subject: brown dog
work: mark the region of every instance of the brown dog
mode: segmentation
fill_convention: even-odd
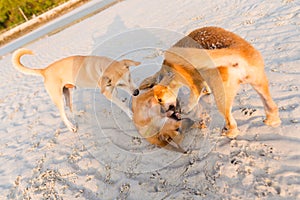
[[[183,132],[185,131],[193,125],[193,121],[189,119],[179,119],[174,112],[175,107],[171,106],[176,104],[176,97],[172,91],[166,86],[160,85],[155,85],[154,87],[147,91],[132,99],[133,121],[140,134],[150,142],[150,143],[167,149],[184,153],[185,151],[179,145],[183,138]]]
[[[51,64],[47,67],[43,69],[31,69],[24,66],[20,60],[23,55],[28,54],[33,54],[32,51],[25,49],[19,49],[12,55],[12,61],[15,67],[20,71],[27,74],[43,76],[44,80],[44,84],[46,89],[52,100],[59,110],[61,118],[70,131],[77,132],[77,127],[70,122],[67,117],[64,109],[63,94],[65,97],[66,103],[72,111],[71,89],[76,86],[86,88],[92,88],[99,87],[104,95],[118,106],[131,118],[132,114],[128,107],[120,100],[115,96],[113,92],[115,88],[120,88],[135,96],[139,94],[139,90],[135,86],[131,78],[129,70],[129,66],[136,66],[140,64],[140,62],[129,60],[116,61],[106,57],[94,56],[73,56],[61,59]]]
[[[188,112],[196,105],[207,82],[214,95],[217,106],[219,110],[224,116],[226,123],[224,128],[228,137],[232,138],[236,137],[239,133],[236,122],[231,113],[232,105],[240,84],[245,83],[249,83],[257,92],[261,98],[265,109],[266,115],[265,124],[272,126],[278,126],[281,122],[279,117],[278,108],[271,97],[268,86],[268,80],[264,71],[264,63],[261,54],[249,43],[237,35],[233,33],[217,27],[203,27],[192,32],[177,43],[165,53],[165,58],[162,68],[155,75],[144,80],[140,87],[142,89],[148,88],[156,84],[159,77],[163,77],[166,71],[171,71],[178,74],[169,86],[175,93],[183,85],[188,86],[191,91],[189,104],[184,112]]]

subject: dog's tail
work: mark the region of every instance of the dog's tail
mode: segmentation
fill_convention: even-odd
[[[42,74],[42,69],[31,69],[23,65],[20,60],[22,56],[27,54],[32,55],[33,55],[33,53],[32,51],[27,49],[22,48],[15,51],[12,56],[12,61],[15,68],[21,72],[27,74],[33,75],[37,75],[41,76]]]

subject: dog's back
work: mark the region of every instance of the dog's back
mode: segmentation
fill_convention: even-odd
[[[244,39],[234,33],[231,32],[219,27],[203,27],[193,31],[187,36],[178,41],[173,47],[197,48],[202,49],[208,50],[223,49],[229,49],[237,53],[242,57],[247,60],[248,63],[253,66],[262,66],[264,65],[262,56],[260,54],[253,46]]]
[[[213,49],[234,48],[238,48],[242,46],[243,45],[248,45],[250,44],[237,35],[222,28],[218,27],[205,27],[194,30],[188,36],[186,36],[177,42],[173,47],[179,47],[207,49]]]

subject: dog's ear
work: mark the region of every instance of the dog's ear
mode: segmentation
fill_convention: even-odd
[[[143,80],[139,87],[140,90],[143,90],[151,88],[155,85],[156,85],[157,81],[156,82],[156,77],[152,76],[150,77],[149,77]]]
[[[153,87],[153,91],[155,99],[160,103],[163,103],[163,99],[161,99],[161,98],[166,91],[168,90],[167,86],[160,85],[156,85],[154,86]]]
[[[110,87],[112,85],[112,81],[109,77],[105,76],[102,77],[101,85],[106,87]]]
[[[160,134],[158,137],[159,140],[163,142],[167,142],[169,144],[170,142],[171,144],[173,140],[169,135],[163,134],[165,135]]]
[[[105,92],[108,88],[109,87],[113,86],[112,85],[112,81],[109,77],[105,76],[104,75],[101,79],[100,85],[101,91],[102,93],[106,93]]]
[[[133,66],[137,66],[141,64],[141,62],[131,60],[127,59],[125,59],[119,62],[124,66],[128,67]]]
[[[172,138],[168,135],[159,135],[158,138],[160,141],[167,144],[167,146],[165,146],[165,148],[170,150],[178,152],[183,153],[185,154],[186,152],[182,147],[173,140],[173,138]]]
[[[175,74],[173,72],[169,72],[165,75],[162,75],[158,77],[158,82],[163,85],[169,85],[171,81],[175,78]]]

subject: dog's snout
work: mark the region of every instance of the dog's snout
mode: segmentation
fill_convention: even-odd
[[[133,96],[137,96],[139,93],[139,89],[135,89],[133,93]]]

